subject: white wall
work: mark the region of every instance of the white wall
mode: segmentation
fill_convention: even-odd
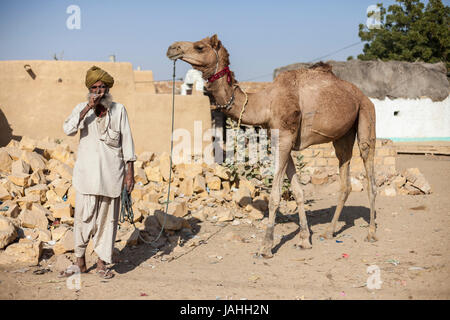
[[[397,99],[391,100],[388,98],[381,100],[371,98],[376,110],[376,131],[377,138],[412,138],[422,139],[431,138],[446,138],[450,141],[450,95],[445,100],[438,102],[433,102],[430,98],[414,99]],[[395,116],[394,114],[395,110],[399,113]]]

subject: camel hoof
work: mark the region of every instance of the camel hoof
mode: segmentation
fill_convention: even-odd
[[[256,254],[256,258],[263,258],[268,259],[273,257],[273,255],[271,251],[271,249],[268,249],[264,248],[260,250],[259,253]]]
[[[310,249],[312,249],[312,244],[309,242],[310,241],[305,239],[294,245],[295,248],[299,250]]]
[[[321,234],[321,236],[322,238],[330,240],[333,239],[334,235],[333,237],[333,232],[329,231],[324,232],[326,233]]]
[[[373,243],[378,241],[378,239],[375,234],[371,234],[369,233],[366,238],[365,241]]]

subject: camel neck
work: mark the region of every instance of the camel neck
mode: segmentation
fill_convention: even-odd
[[[245,108],[242,114],[241,123],[249,125],[265,125],[268,121],[267,112],[265,106],[261,104],[264,100],[261,93],[245,93],[236,81],[234,84],[228,83],[226,75],[225,76],[209,84],[208,88],[217,104],[224,105],[229,102],[234,92],[234,102],[228,110],[222,109],[225,114],[237,121],[240,116],[245,103]]]

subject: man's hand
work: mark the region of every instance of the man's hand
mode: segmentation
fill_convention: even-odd
[[[124,179],[124,185],[126,186],[128,194],[129,193],[131,193],[134,187],[134,162],[127,162],[127,168],[126,173]]]
[[[89,107],[89,109],[94,108],[97,106],[103,96],[103,94],[90,94],[90,98],[87,107]]]

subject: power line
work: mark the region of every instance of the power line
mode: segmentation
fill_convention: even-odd
[[[311,63],[315,61],[320,60],[324,58],[328,57],[342,51],[360,44],[364,42],[363,41],[359,41],[352,44],[346,46],[342,48],[332,52],[328,54],[314,59],[307,62],[307,63]],[[273,72],[271,72],[271,73],[258,76],[247,79],[241,81],[244,82],[249,81],[264,77],[271,75],[273,75]]]

